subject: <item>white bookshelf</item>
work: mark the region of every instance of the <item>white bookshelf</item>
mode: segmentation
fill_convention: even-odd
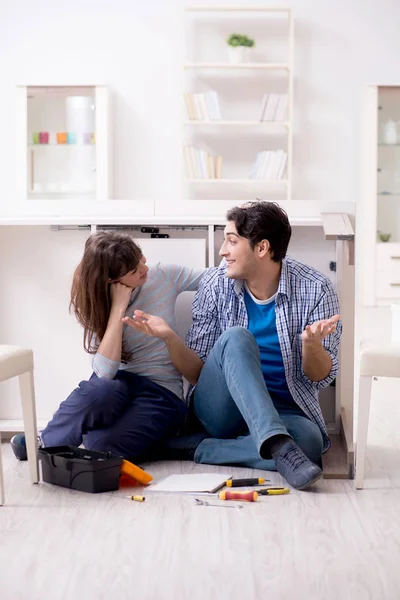
[[[292,165],[293,63],[293,19],[291,10],[286,8],[255,6],[188,6],[184,12],[184,27],[183,94],[189,96],[206,95],[208,91],[216,91],[221,114],[219,119],[193,117],[187,105],[187,98],[183,98],[183,116],[182,123],[183,135],[182,166],[183,200],[219,201],[234,200],[254,200],[256,194],[266,200],[289,201],[292,196]],[[279,178],[269,177],[254,178],[253,167],[259,152],[272,152],[283,149],[287,156],[286,168],[281,174],[277,168],[275,174]],[[255,45],[245,62],[230,64],[226,38],[232,33],[241,33],[255,39]],[[287,95],[287,109],[283,120],[261,120],[263,98],[265,94]],[[222,156],[222,170],[217,179],[216,166],[205,175],[203,170],[208,168],[208,160],[215,161],[217,156]],[[203,166],[199,168],[199,158],[191,156],[186,147],[192,147],[204,154]],[[267,160],[275,160],[270,155]]]

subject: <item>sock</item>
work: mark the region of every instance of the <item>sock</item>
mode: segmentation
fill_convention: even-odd
[[[289,441],[293,441],[289,435],[280,434],[273,436],[267,440],[263,443],[260,449],[260,454],[261,458],[268,459],[273,458],[278,455],[280,451],[284,444],[285,444]]]

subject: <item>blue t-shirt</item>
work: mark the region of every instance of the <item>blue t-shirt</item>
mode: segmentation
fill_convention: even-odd
[[[287,385],[285,372],[276,324],[275,305],[275,295],[267,300],[260,301],[253,296],[245,284],[244,298],[248,316],[248,329],[254,336],[260,349],[260,353],[262,370],[266,386],[270,394],[276,408],[281,412],[288,411],[303,414],[300,408],[293,399]]]

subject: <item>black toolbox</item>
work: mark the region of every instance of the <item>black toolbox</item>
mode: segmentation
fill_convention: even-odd
[[[81,491],[92,493],[106,492],[117,490],[119,486],[120,468],[123,458],[112,454],[94,451],[71,446],[57,446],[39,449],[39,458],[42,463],[42,477],[44,482]]]

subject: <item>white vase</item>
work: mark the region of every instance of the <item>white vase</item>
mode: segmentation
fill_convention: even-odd
[[[245,46],[238,46],[234,47],[229,45],[229,59],[231,64],[238,64],[250,61],[249,60],[249,48]]]

